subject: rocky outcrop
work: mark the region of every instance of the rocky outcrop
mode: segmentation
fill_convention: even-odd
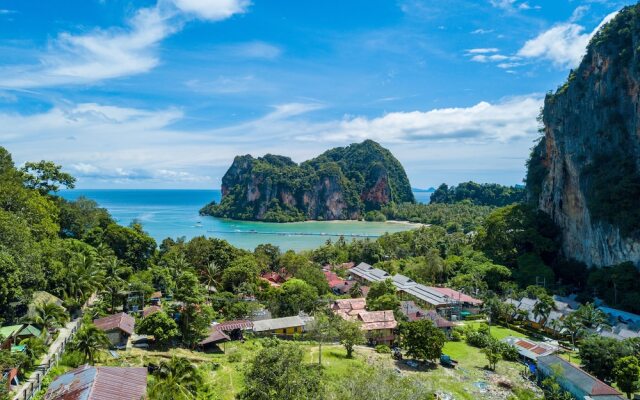
[[[631,261],[640,267],[640,6],[631,6],[624,9],[594,37],[579,68],[571,73],[567,82],[554,93],[546,96],[543,112],[544,136],[534,149],[528,165],[527,186],[529,198],[542,210],[549,214],[562,230],[564,255],[592,266],[605,266]]]
[[[205,214],[236,219],[284,222],[304,220],[337,220],[360,219],[366,211],[379,209],[389,203],[415,202],[404,168],[391,153],[373,141],[368,140],[362,143],[329,150],[318,157],[298,165],[287,157],[270,155],[254,159],[251,155],[237,156],[222,180],[222,199],[220,204],[210,204],[200,211]]]

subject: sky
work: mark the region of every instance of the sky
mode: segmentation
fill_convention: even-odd
[[[282,154],[300,163],[330,148],[373,139],[391,150],[407,170],[412,186],[421,188],[469,181],[522,184],[527,156],[539,134],[538,117],[545,93],[562,85],[571,68],[578,66],[590,37],[622,7],[635,2],[611,0],[173,0],[68,0],[62,1],[0,0],[0,144],[12,152],[16,164],[44,159],[54,161],[78,178],[78,188],[219,188],[221,179],[236,154]]]

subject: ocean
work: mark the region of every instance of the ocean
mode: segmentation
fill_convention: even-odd
[[[259,244],[270,243],[278,246],[283,250],[302,250],[316,248],[329,239],[335,240],[341,236],[348,238],[377,237],[387,232],[392,233],[414,228],[411,224],[388,222],[336,221],[314,221],[291,223],[271,223],[230,220],[199,215],[199,209],[213,200],[219,201],[221,197],[220,190],[139,190],[95,189],[60,190],[60,195],[66,199],[73,200],[81,196],[95,200],[100,206],[106,208],[118,223],[127,225],[134,221],[140,222],[145,230],[159,243],[167,237],[175,238],[184,236],[187,240],[202,235],[224,239],[237,247],[252,250]],[[428,202],[429,193],[415,192],[417,201]]]

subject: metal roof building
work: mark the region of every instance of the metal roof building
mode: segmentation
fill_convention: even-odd
[[[138,400],[146,398],[147,372],[146,368],[118,367],[94,367],[86,365],[59,376],[50,384],[43,400]]]
[[[553,354],[558,348],[549,344],[534,341],[527,339],[510,336],[503,339],[502,341],[511,345],[517,349],[520,356],[528,360],[534,361],[541,357]]]
[[[292,316],[286,317],[273,319],[254,321],[253,324],[253,329],[256,333],[273,331],[280,330],[284,330],[288,328],[304,327],[306,324],[304,320],[299,316]]]
[[[577,399],[610,400],[619,400],[624,398],[618,391],[576,366],[561,358],[554,355],[546,355],[537,358],[538,371],[544,376],[555,376],[557,382],[564,390],[569,392]]]

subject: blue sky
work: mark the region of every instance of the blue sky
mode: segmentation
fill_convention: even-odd
[[[272,0],[66,0],[62,2],[23,0],[0,0],[0,143],[11,151],[17,164],[42,158],[57,161],[77,177],[79,188],[216,188],[235,154],[284,154],[300,162],[332,147],[372,139],[391,149],[407,170],[413,187],[426,187],[469,180],[514,184],[522,182],[525,161],[539,128],[536,119],[545,92],[556,88],[579,62],[590,36],[629,1],[585,0],[330,0],[314,1]]]

